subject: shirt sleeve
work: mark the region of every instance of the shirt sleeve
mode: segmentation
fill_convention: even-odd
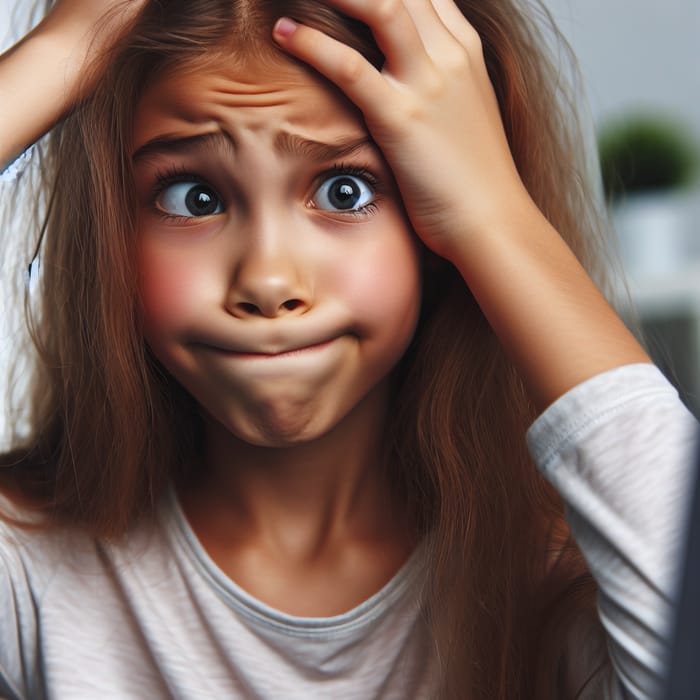
[[[634,364],[607,371],[572,389],[550,406],[531,427],[527,436],[529,449],[540,470],[562,495],[570,528],[599,586],[598,612],[607,637],[608,650],[614,673],[605,697],[653,700],[663,691],[678,579],[684,546],[686,521],[695,475],[694,467],[698,440],[698,424],[658,368],[650,364]]]
[[[31,146],[15,159],[6,164],[0,168],[0,184],[14,182],[24,170],[31,159],[35,146]]]
[[[4,700],[22,700],[44,697],[40,684],[40,675],[38,671],[38,628],[35,595],[32,584],[32,574],[25,564],[21,555],[21,546],[16,540],[10,527],[0,520],[0,697]]]

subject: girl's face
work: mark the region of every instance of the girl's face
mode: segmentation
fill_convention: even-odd
[[[366,131],[361,116],[338,92],[303,68],[284,62],[263,67],[222,59],[220,63],[198,72],[173,72],[150,87],[139,104],[135,124],[134,171],[140,200],[138,261],[146,338],[154,354],[210,415],[241,439],[256,445],[284,446],[316,438],[332,429],[354,408],[384,400],[388,375],[401,357],[414,332],[420,305],[420,279],[417,246],[388,168]]]

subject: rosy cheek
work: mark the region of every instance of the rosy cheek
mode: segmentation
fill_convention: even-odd
[[[397,341],[412,333],[420,306],[421,283],[418,253],[407,232],[381,244],[368,251],[354,264],[338,271],[338,283],[343,286],[345,298],[354,306],[356,319],[364,318],[368,325],[383,328],[387,335],[395,335]]]
[[[140,290],[143,309],[146,321],[148,327],[176,328],[194,316],[201,307],[201,295],[206,292],[206,275],[202,264],[193,256],[189,256],[181,251],[177,254],[143,246],[139,255]]]

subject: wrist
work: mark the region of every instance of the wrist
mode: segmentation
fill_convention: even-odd
[[[493,261],[492,255],[503,248],[510,250],[523,244],[527,247],[527,240],[534,241],[539,236],[555,236],[558,241],[565,245],[544,215],[539,209],[524,188],[522,193],[517,193],[510,197],[499,199],[490,204],[483,202],[481,211],[475,216],[474,212],[466,213],[461,220],[470,222],[468,229],[463,231],[463,235],[451,237],[454,242],[448,258],[461,272],[466,277],[472,267],[482,267],[484,257],[490,265]]]
[[[537,406],[542,409],[571,388],[592,376],[617,366],[649,361],[646,353],[615,313],[566,243],[534,203],[510,207],[486,227],[473,231],[455,263],[489,322],[524,379]]]

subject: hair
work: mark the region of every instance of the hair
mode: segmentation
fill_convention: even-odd
[[[366,26],[312,0],[151,0],[116,44],[95,64],[102,77],[86,99],[52,132],[44,161],[45,234],[41,251],[43,275],[38,309],[28,304],[28,319],[39,359],[32,385],[30,431],[0,460],[2,481],[43,513],[51,526],[75,526],[99,538],[119,538],[140,518],[150,514],[169,480],[186,473],[201,448],[201,421],[195,403],[148,351],[141,330],[134,252],[136,207],[130,165],[132,119],[141,93],[166,69],[200,67],[217,55],[233,52],[242,59],[289,61],[270,41],[272,25],[282,13],[318,28],[356,48],[377,67],[384,59]],[[479,700],[558,700],[577,697],[589,679],[567,680],[563,650],[577,621],[595,616],[596,585],[571,537],[558,494],[537,471],[528,454],[523,436],[537,414],[518,374],[462,279],[448,262],[432,257],[425,271],[423,308],[415,337],[398,369],[387,429],[392,475],[426,542],[424,609],[440,671],[440,697]],[[542,4],[522,0],[456,0],[460,9],[481,36],[484,54],[517,168],[532,198],[596,280],[604,285],[604,236],[592,181],[587,173],[573,87],[564,82],[559,64],[548,50],[552,37],[567,50]]]

